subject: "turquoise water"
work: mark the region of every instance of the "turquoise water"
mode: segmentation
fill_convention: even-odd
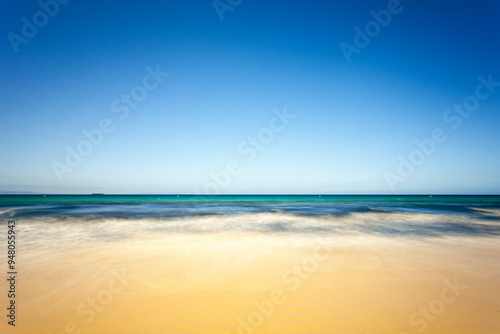
[[[219,196],[169,195],[23,195],[10,196],[3,195],[0,199],[0,217],[3,224],[10,218],[41,227],[56,224],[60,227],[66,225],[113,224],[115,233],[123,234],[134,223],[141,224],[141,231],[150,231],[155,233],[236,231],[241,232],[315,234],[331,235],[350,234],[365,234],[395,236],[419,236],[440,237],[456,235],[481,236],[500,236],[500,196],[409,196],[301,195],[225,195]],[[111,237],[113,232],[103,233]]]
[[[390,202],[401,203],[415,203],[419,202],[428,203],[495,203],[500,205],[500,196],[492,195],[436,195],[432,196],[426,195],[0,195],[0,205],[13,204],[46,203],[66,203],[83,202],[96,203],[119,202],[160,202],[183,201],[295,201],[340,203],[345,202],[377,202],[386,203]]]

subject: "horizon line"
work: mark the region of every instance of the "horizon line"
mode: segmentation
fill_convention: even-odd
[[[53,193],[31,192],[0,192],[0,196],[36,196],[40,195],[59,196],[500,196],[500,193],[495,194],[483,193],[430,193],[400,193],[396,194],[378,193],[260,193],[239,193],[217,194],[204,194],[182,193]]]

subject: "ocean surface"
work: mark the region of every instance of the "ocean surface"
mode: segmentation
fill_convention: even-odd
[[[449,235],[496,236],[500,235],[500,196],[407,196],[275,195],[222,195],[218,196],[172,195],[21,195],[12,196],[3,195],[0,199],[0,218],[18,219],[31,222],[49,224],[86,224],[111,222],[115,225],[134,221],[141,231],[164,232],[210,232],[233,231],[246,232],[316,234],[332,235],[349,233],[400,236],[428,236],[437,237]],[[99,237],[107,236],[104,229]],[[128,233],[125,227],[119,234]]]

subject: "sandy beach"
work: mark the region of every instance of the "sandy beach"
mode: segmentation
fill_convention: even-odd
[[[183,233],[172,235],[139,234],[135,237],[106,241],[60,242],[54,245],[32,242],[20,250],[19,261],[22,269],[18,279],[18,325],[13,329],[1,324],[2,332],[11,333],[299,333],[454,333],[498,333],[500,326],[500,264],[498,260],[500,245],[495,238],[392,238],[369,236],[345,236],[334,238],[310,236],[227,233]],[[0,289],[5,290],[5,280]]]

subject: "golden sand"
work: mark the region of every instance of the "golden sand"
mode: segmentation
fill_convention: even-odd
[[[184,234],[145,235],[115,240],[73,243],[65,241],[52,245],[31,243],[19,249],[17,314],[16,327],[8,326],[5,314],[0,325],[0,333],[272,333],[368,333],[427,334],[500,333],[500,242],[491,238],[423,239],[346,236],[335,238],[273,234],[192,233]],[[7,305],[7,283],[2,279],[0,305]],[[2,269],[7,267],[3,258]]]

